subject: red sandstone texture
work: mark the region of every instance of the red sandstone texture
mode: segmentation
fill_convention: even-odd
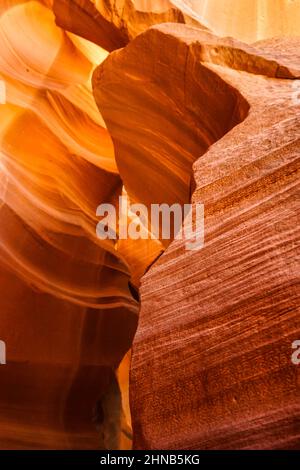
[[[128,380],[130,349],[138,322],[139,300],[137,291],[141,283],[140,319],[133,349],[130,392],[135,448],[209,449],[230,448],[300,448],[300,424],[299,369],[291,362],[292,342],[300,338],[297,258],[299,254],[298,225],[299,204],[298,171],[300,124],[299,89],[300,75],[299,38],[283,38],[299,29],[299,10],[288,0],[273,2],[238,0],[222,0],[228,6],[220,11],[215,0],[2,0],[0,6],[0,81],[6,85],[6,102],[0,105],[0,339],[7,344],[7,364],[0,367],[0,449],[102,449],[131,448]],[[132,202],[155,203],[205,203],[205,248],[190,253],[181,242],[123,240],[103,242],[96,237],[96,207],[103,202],[117,205],[118,195],[127,193]]]
[[[297,382],[297,367],[291,363],[291,344],[300,334],[298,269],[299,243],[299,162],[300,106],[295,97],[294,79],[300,77],[299,40],[266,41],[251,47],[230,39],[220,39],[195,28],[178,25],[161,25],[146,31],[126,48],[111,55],[94,74],[95,97],[106,121],[115,145],[117,160],[128,191],[134,199],[148,204],[157,198],[171,202],[187,200],[193,161],[194,190],[191,202],[205,204],[205,248],[199,251],[186,251],[183,241],[175,241],[142,279],[140,320],[134,342],[131,375],[131,403],[135,449],[197,449],[300,448],[300,391]],[[143,176],[143,188],[129,170],[133,165]],[[109,110],[109,101],[115,103],[113,110]],[[120,119],[126,113],[127,121]]]

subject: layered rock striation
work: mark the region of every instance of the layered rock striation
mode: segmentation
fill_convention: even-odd
[[[131,367],[131,403],[135,448],[299,448],[299,375],[291,360],[291,343],[300,336],[297,281],[299,189],[297,184],[299,143],[299,38],[262,40],[273,35],[289,35],[297,31],[299,9],[294,1],[266,2],[225,1],[221,10],[216,2],[122,0],[4,0],[0,6],[0,81],[5,84],[5,103],[0,105],[0,275],[1,295],[0,338],[7,343],[7,364],[0,368],[1,449],[58,449],[129,448],[131,443],[128,379],[131,346],[140,314]],[[154,203],[205,204],[205,246],[201,251],[187,252],[182,241],[151,240],[98,240],[96,208],[103,202],[117,206],[120,194],[149,207]],[[216,36],[209,30],[254,42],[250,44]],[[141,306],[138,292],[141,276]]]
[[[1,4],[0,29],[0,80],[5,84],[6,102],[0,106],[1,123],[0,134],[1,207],[0,251],[1,303],[0,336],[7,348],[7,364],[1,368],[0,406],[1,412],[0,447],[4,449],[17,448],[43,448],[84,449],[130,447],[130,418],[123,413],[120,392],[114,373],[131,345],[137,322],[138,305],[129,288],[131,270],[124,254],[116,250],[114,241],[100,241],[96,235],[96,208],[102,202],[115,204],[124,187],[117,171],[112,142],[93,98],[90,79],[94,67],[106,57],[107,52],[85,40],[63,31],[56,26],[53,12],[42,2],[8,1]],[[137,260],[135,269],[142,269]],[[136,259],[133,251],[130,258]],[[125,364],[128,371],[128,359]]]
[[[190,158],[181,179],[188,175],[193,160],[194,190],[191,202],[205,204],[205,247],[198,251],[186,251],[184,241],[175,241],[143,278],[141,288],[141,309],[138,329],[134,340],[131,376],[131,399],[135,449],[207,449],[300,448],[299,431],[300,404],[298,371],[291,361],[292,343],[300,335],[298,282],[299,220],[299,133],[300,105],[297,93],[300,65],[297,51],[299,40],[266,41],[253,48],[233,40],[220,39],[195,28],[179,25],[159,25],[142,34],[125,49],[110,56],[94,74],[95,95],[115,144],[117,161],[123,163],[126,186],[138,200],[147,204],[159,196],[162,200],[185,199],[174,170],[189,152]],[[146,191],[125,172],[133,164],[146,178]],[[110,98],[119,105],[110,112],[105,95],[110,92]],[[133,152],[135,135],[128,130],[136,126],[139,138]],[[124,124],[120,118],[126,111],[130,118]],[[111,80],[112,71],[117,72],[117,79]],[[163,177],[164,184],[156,184]],[[130,162],[128,149],[132,150]]]

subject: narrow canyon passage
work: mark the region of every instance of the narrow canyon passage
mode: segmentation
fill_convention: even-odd
[[[284,431],[291,447],[298,444],[294,423],[299,414],[299,402],[285,344],[300,327],[295,311],[296,300],[294,255],[297,248],[296,234],[286,223],[297,216],[296,198],[297,152],[299,145],[299,107],[292,84],[300,79],[299,42],[295,39],[266,40],[251,45],[213,34],[228,34],[235,28],[238,39],[258,40],[277,32],[294,33],[296,16],[286,2],[279,2],[285,21],[263,27],[256,17],[258,10],[268,12],[265,2],[255,2],[257,9],[243,9],[251,17],[244,32],[237,27],[242,10],[236,7],[234,21],[229,22],[224,10],[215,24],[214,4],[172,0],[109,2],[82,0],[4,0],[0,6],[0,81],[5,84],[6,102],[0,105],[0,275],[1,295],[0,337],[7,346],[7,364],[0,368],[0,448],[11,449],[131,449],[133,424],[133,448],[206,448],[259,446],[259,438],[274,447],[282,445]],[[179,240],[100,240],[96,232],[98,206],[103,203],[118,207],[121,195],[150,209],[152,204],[205,203],[206,247],[198,252],[187,252]],[[261,400],[250,393],[261,385]],[[277,399],[272,401],[271,390],[277,389]],[[241,345],[245,338],[250,343],[244,350]],[[284,422],[283,430],[270,431]],[[266,358],[274,358],[269,370]],[[130,380],[131,413],[129,407],[129,372]],[[222,348],[220,360],[215,348]],[[130,222],[135,214],[127,213]]]

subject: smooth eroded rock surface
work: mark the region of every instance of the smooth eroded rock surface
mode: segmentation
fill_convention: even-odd
[[[300,337],[297,294],[298,216],[297,160],[299,152],[299,39],[282,37],[299,31],[299,1],[208,0],[1,0],[0,13],[0,339],[6,343],[7,363],[0,367],[0,449],[129,449],[132,441],[129,393],[133,412],[134,442],[135,448],[299,448],[299,374],[291,362],[291,342]],[[156,240],[100,240],[96,235],[98,205],[111,202],[117,209],[120,194],[132,202],[167,203],[204,202],[206,214],[206,245],[200,252],[187,252],[181,242],[172,243],[162,258],[157,261],[168,242]],[[134,345],[131,390],[129,386],[130,349],[138,322],[140,279],[147,270],[142,283],[141,319]],[[218,37],[208,31],[229,36],[237,39]],[[135,217],[128,211],[128,223]]]
[[[130,248],[113,240],[101,241],[96,235],[97,218],[96,209],[102,203],[118,204],[118,197],[124,191],[115,160],[112,142],[92,95],[91,76],[94,69],[108,54],[105,50],[56,26],[50,2],[8,0],[0,4],[0,79],[5,88],[5,102],[0,105],[0,260],[1,294],[0,337],[7,347],[7,364],[0,368],[0,410],[1,416],[0,447],[4,449],[21,448],[60,448],[64,449],[127,448],[131,445],[130,419],[127,398],[129,359],[122,361],[122,380],[116,381],[117,369],[131,345],[137,322],[138,303],[132,292],[129,281],[137,288],[141,275],[161,250],[159,243],[138,242]]]

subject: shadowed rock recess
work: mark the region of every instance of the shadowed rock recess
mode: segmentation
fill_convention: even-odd
[[[287,37],[299,33],[300,6],[298,1],[224,0],[224,9],[217,8],[218,1],[166,0],[2,0],[0,7],[0,80],[6,88],[6,103],[0,105],[0,338],[7,346],[7,364],[0,367],[0,449],[130,449],[214,449],[300,449],[300,369],[291,362],[293,340],[300,339],[299,292],[299,241],[300,37]],[[102,202],[117,205],[120,194],[149,207],[154,203],[205,204],[205,247],[198,251],[187,251],[182,240],[100,240],[96,235],[96,209]]]

